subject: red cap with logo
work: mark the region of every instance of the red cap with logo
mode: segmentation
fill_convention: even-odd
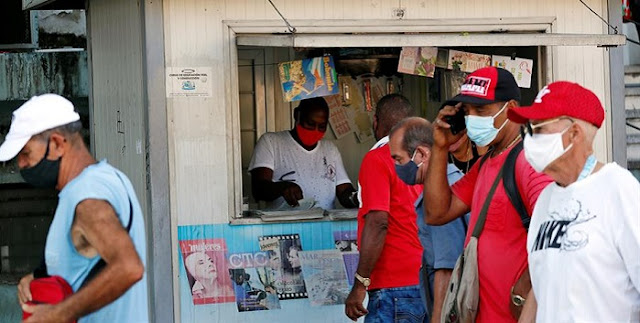
[[[509,119],[517,123],[524,123],[530,120],[546,120],[564,116],[570,117],[588,122],[600,128],[604,120],[605,112],[597,96],[591,91],[575,83],[563,81],[558,81],[545,86],[539,93],[531,106],[514,108],[509,109],[508,114]]]
[[[467,76],[466,80],[461,86],[459,94],[447,101],[447,105],[454,105],[460,102],[475,105],[485,105],[497,102],[506,102],[512,100],[520,101],[521,97],[520,90],[511,72],[501,68],[495,67],[485,67],[475,71]]]

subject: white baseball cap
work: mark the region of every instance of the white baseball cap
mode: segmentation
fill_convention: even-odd
[[[23,148],[32,136],[53,128],[68,124],[80,119],[79,114],[75,112],[73,104],[65,98],[56,94],[44,94],[42,95],[33,97],[13,112],[10,129],[4,141],[0,147],[0,161],[6,161],[15,157]]]

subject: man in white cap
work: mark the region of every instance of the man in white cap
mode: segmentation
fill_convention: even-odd
[[[535,170],[549,175],[554,181],[541,192],[533,212],[527,242],[528,258],[533,292],[526,304],[520,321],[533,321],[532,316],[539,322],[637,322],[640,316],[640,185],[630,172],[614,163],[604,164],[597,161],[593,153],[593,140],[604,119],[605,111],[594,93],[575,83],[559,81],[550,84],[541,90],[531,107],[510,108],[507,115],[512,121],[525,124],[528,131],[524,139],[524,156]]]
[[[92,157],[85,145],[81,134],[82,126],[71,102],[61,96],[53,94],[45,94],[32,98],[14,112],[9,132],[0,148],[0,161],[10,160],[17,156],[17,163],[24,181],[39,187],[52,187],[60,191],[58,205],[46,239],[45,254],[46,274],[62,276],[71,286],[75,293],[56,305],[34,304],[30,286],[35,274],[30,274],[22,278],[18,286],[18,295],[23,311],[32,315],[24,322],[69,322],[77,319],[81,322],[148,322],[148,299],[144,265],[146,257],[145,233],[142,212],[131,183],[125,175],[104,161],[98,162]]]

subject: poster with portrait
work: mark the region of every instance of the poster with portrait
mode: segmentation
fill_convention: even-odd
[[[339,90],[339,86],[337,74],[332,55],[279,63],[278,66],[279,74],[283,92],[284,100],[288,102],[297,101],[304,99],[338,94]]]
[[[194,305],[232,302],[235,300],[234,293],[228,271],[228,267],[226,257],[227,247],[224,239],[199,239],[195,240],[183,240],[179,241],[180,248],[192,296]]]
[[[344,304],[350,290],[347,281],[343,259],[339,250],[317,250],[315,251],[302,251],[299,253],[306,286],[311,306],[336,305]]]
[[[269,265],[272,269],[279,281],[275,286],[279,299],[284,299],[307,298],[307,293],[304,282],[303,275],[299,258],[299,253],[302,249],[299,234],[284,234],[286,235],[259,236],[260,250],[266,252],[269,258]]]
[[[336,249],[342,252],[358,251],[357,238],[357,230],[350,230],[348,231],[334,231],[333,233]]]
[[[280,276],[269,265],[269,257],[266,252],[258,252],[254,253],[231,254],[229,257],[229,273],[232,281],[238,312],[280,309],[280,303],[276,289],[276,285]]]

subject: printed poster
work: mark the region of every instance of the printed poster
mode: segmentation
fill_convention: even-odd
[[[197,240],[183,240],[179,242],[188,281],[192,296],[192,300],[195,305],[232,302],[235,300],[234,293],[228,273],[228,267],[226,259],[227,246],[224,239],[199,239]]]
[[[212,67],[166,67],[166,97],[212,97],[213,88],[211,80],[212,72]]]
[[[334,231],[333,233],[336,249],[341,252],[345,252],[358,251],[357,238],[357,230],[351,230],[349,231]]]
[[[270,266],[268,252],[258,252],[256,253],[231,254],[229,257],[229,272],[233,285],[238,312],[280,309],[280,302],[275,286],[278,273]]]
[[[436,63],[438,57],[439,51],[437,47],[403,47],[400,56],[398,68],[398,72],[402,73],[429,77],[433,78],[435,73]]]
[[[342,254],[345,267],[347,276],[347,279],[349,286],[352,286],[355,278],[355,273],[357,270],[359,259],[359,253],[356,251],[349,252],[343,252]]]
[[[324,98],[328,105],[329,109],[329,123],[337,139],[340,139],[345,136],[353,132],[353,127],[349,118],[347,109],[341,104],[341,99],[339,95],[335,95],[331,96],[324,97]]]
[[[350,291],[347,281],[342,254],[337,250],[320,250],[316,251],[300,251],[300,260],[309,297],[310,302],[312,306],[335,305],[343,305]]]
[[[285,62],[278,64],[280,79],[283,91],[284,100],[288,102],[296,101],[308,98],[328,96],[339,93],[339,85],[332,55],[307,59]]]
[[[307,293],[304,282],[303,275],[299,258],[299,253],[302,249],[299,236],[298,234],[288,234],[286,235],[262,236],[258,237],[261,251],[266,252],[269,258],[270,266],[274,274],[275,286],[279,299],[307,298]]]
[[[449,50],[449,56],[448,69],[459,70],[463,72],[471,73],[478,69],[492,65],[491,64],[491,55],[487,55],[470,53],[466,52],[453,50]]]
[[[493,55],[492,62],[492,66],[504,68],[512,73],[519,87],[524,88],[531,88],[531,81],[533,65],[533,60],[531,59],[517,58],[513,59],[507,56]]]

